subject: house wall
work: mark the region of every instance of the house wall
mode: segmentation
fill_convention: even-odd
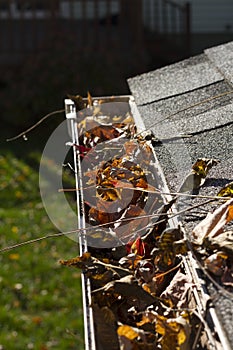
[[[143,12],[142,17],[143,15],[143,23],[145,28],[153,32],[161,34],[168,33],[182,33],[186,30],[185,25],[185,15],[186,17],[185,8],[185,1],[179,1],[171,0],[173,1],[161,0],[142,0]]]
[[[171,0],[171,2],[182,5],[188,2],[191,4],[191,33],[226,33],[233,32],[233,0]],[[120,0],[110,0],[112,1],[100,0],[96,1],[90,0],[80,1],[82,0],[60,0],[58,3],[58,15],[62,18],[70,18],[81,19],[84,15],[86,19],[93,19],[97,14],[99,18],[103,18],[107,14],[117,15],[120,11]],[[163,16],[164,4],[170,0],[142,0],[143,6],[143,14],[142,12],[144,26],[152,31],[163,32],[164,30]],[[6,18],[9,16],[16,19],[22,16],[16,4],[21,1],[13,0],[10,3],[10,12],[1,5],[0,12],[0,18]],[[175,30],[174,29],[171,22],[175,16],[178,16],[175,11],[171,6],[168,10],[168,27],[169,31]],[[36,12],[36,18],[45,18],[49,13],[45,10],[38,9]],[[33,17],[35,13],[28,8],[23,15],[25,19]],[[175,22],[182,23],[182,18],[177,18]],[[182,31],[182,28],[177,27],[176,31]],[[85,7],[85,14],[83,13]]]
[[[190,0],[188,1],[191,5],[191,32],[195,34],[196,33],[224,33],[233,32],[233,0]],[[173,0],[177,3],[181,4],[185,2],[184,0]]]
[[[76,19],[81,19],[85,16],[88,19],[94,19],[97,14],[99,19],[104,18],[107,14],[115,15],[119,14],[120,10],[120,5],[119,0],[110,0],[112,1],[99,0],[96,2],[92,0],[85,0],[85,7],[83,5],[83,1],[77,0],[72,2],[63,0],[64,1],[60,1],[59,10],[61,18],[70,18],[71,12],[72,10],[72,17]],[[85,9],[85,14],[83,13]]]

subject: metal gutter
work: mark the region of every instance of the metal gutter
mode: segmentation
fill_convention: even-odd
[[[202,323],[199,333],[204,326],[208,343],[208,350],[232,350],[224,331],[218,318],[213,304],[207,307],[208,302],[210,298],[207,292],[205,284],[200,275],[198,265],[190,252],[183,258],[183,267],[185,271],[192,279],[194,283],[193,294],[196,304],[196,311]],[[84,320],[85,350],[97,350],[97,345],[95,331],[93,311],[91,305],[91,288],[89,278],[82,274],[83,314]],[[69,131],[73,144],[78,145],[77,115],[73,101],[69,99],[65,99],[65,110]],[[139,133],[145,130],[145,126],[132,96],[119,96],[115,98],[109,97],[102,97],[96,98],[109,102],[128,102],[132,114]],[[83,197],[83,193],[81,190],[79,195],[77,195],[77,207],[78,211],[77,226],[83,229],[83,233],[79,235],[79,245],[80,255],[89,250],[88,249],[85,233],[84,202]],[[159,189],[165,193],[169,193],[169,189],[167,185],[165,177],[154,150],[152,146],[155,168],[158,175]],[[77,153],[77,148],[73,146],[75,177],[77,188],[82,188],[82,173],[81,160]],[[176,216],[169,220],[169,225],[172,227],[183,226]],[[164,195],[164,199],[169,200],[173,197],[169,195]],[[176,210],[172,209],[171,213],[175,214]],[[214,333],[217,333],[219,340],[214,335]],[[196,338],[198,342],[199,335],[197,334]],[[209,321],[205,321],[207,316]]]

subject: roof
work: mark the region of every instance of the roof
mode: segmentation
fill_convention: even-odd
[[[217,166],[212,168],[205,184],[199,194],[216,195],[221,187],[233,180],[233,66],[233,41],[222,45],[207,49],[201,54],[171,65],[128,79],[128,84],[145,124],[146,128],[152,130],[155,136],[163,142],[156,146],[156,152],[171,190],[178,191],[185,176],[191,169],[191,164],[198,158],[214,158],[220,161]],[[229,340],[233,346],[233,334],[231,329],[233,322],[233,301],[218,293],[215,303],[220,318],[225,328]],[[197,217],[186,218],[186,228],[190,229],[196,225],[199,220],[206,216],[206,212],[199,212]],[[201,199],[195,199],[194,204]],[[212,294],[215,290],[210,288]],[[183,134],[190,137],[182,137]]]
[[[128,84],[145,124],[146,128],[152,130],[156,137],[163,140],[162,146],[156,148],[157,154],[172,189],[178,188],[185,172],[189,172],[191,163],[199,157],[210,157],[220,159],[220,164],[210,173],[219,177],[218,169],[224,178],[232,181],[232,164],[233,146],[232,139],[233,117],[233,41],[226,44],[208,49],[202,54],[168,66],[128,79]],[[180,138],[183,134],[191,136],[190,138]]]

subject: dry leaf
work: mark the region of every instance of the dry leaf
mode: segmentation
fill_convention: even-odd
[[[90,264],[92,262],[91,255],[89,252],[85,252],[82,256],[79,256],[71,259],[65,260],[60,260],[60,264],[68,266],[73,266],[81,269],[85,266]]]
[[[173,349],[180,350],[189,350],[189,339],[191,331],[191,328],[188,322],[187,317],[178,316],[177,318],[167,318],[164,316],[157,315],[156,331],[163,336],[160,342],[162,346],[162,350],[169,350]]]
[[[105,350],[120,350],[120,348],[117,333],[117,324],[115,316],[111,309],[106,306],[102,307],[99,307],[95,302],[93,305],[93,309],[95,320],[96,343],[98,347],[98,349]]]
[[[93,102],[92,97],[89,91],[87,93],[87,103],[88,107],[89,107],[93,106]]]
[[[142,256],[134,254],[135,253],[131,253],[121,258],[118,263],[119,263],[119,265],[125,268],[134,269],[135,269],[139,261],[142,260]]]
[[[161,271],[166,270],[172,266],[174,265],[177,254],[176,248],[177,250],[177,248],[174,243],[181,240],[183,236],[183,234],[180,228],[169,228],[165,230],[164,230],[159,239],[157,244],[158,246],[158,250],[155,259],[156,259],[156,263]]]
[[[133,340],[138,337],[139,332],[137,331],[132,327],[128,325],[122,325],[118,327],[117,332],[119,336],[123,336],[129,339],[129,340]]]
[[[136,278],[143,281],[147,283],[151,282],[153,277],[154,277],[155,271],[155,267],[150,261],[146,260],[142,260],[138,262],[135,274]]]
[[[117,235],[120,239],[125,241],[126,243],[130,241],[133,235],[134,237],[134,232],[140,229],[141,228],[145,230],[149,222],[149,220],[146,216],[146,212],[138,206],[134,205],[129,205],[126,209],[120,219],[121,219],[127,220],[115,228],[115,231]]]
[[[216,250],[223,251],[225,252],[232,257],[233,257],[233,231],[227,231],[223,232],[219,235],[213,238],[206,237],[208,238],[205,240],[205,244],[206,246],[211,248],[213,251]]]
[[[146,307],[157,302],[157,299],[155,298],[144,290],[138,283],[136,279],[131,275],[129,275],[117,280],[107,283],[104,287],[97,290],[93,292],[93,294],[100,293],[108,293],[113,294],[120,295],[126,298],[133,298],[136,300],[138,300],[141,305],[142,308]]]
[[[191,172],[188,174],[180,188],[179,192],[191,192],[196,190],[200,188],[204,183],[209,170],[213,167],[213,166],[218,164],[218,161],[214,159],[204,158],[200,159],[196,159],[198,160],[193,164]]]
[[[178,271],[173,278],[169,285],[166,289],[161,295],[161,298],[170,299],[172,302],[174,307],[177,308],[188,308],[188,306],[191,289],[194,286],[190,277],[184,274],[180,271]]]
[[[72,95],[68,94],[67,97],[73,101],[75,105],[77,111],[79,111],[85,108],[86,106],[85,102],[84,101],[82,96],[78,95]]]
[[[197,225],[194,229],[192,233],[193,235],[193,242],[196,244],[201,245],[206,237],[211,238],[218,236],[219,234],[223,232],[223,228],[227,222],[231,221],[233,218],[233,199],[230,199],[219,207],[213,213],[209,213],[206,218]]]
[[[127,248],[129,252],[130,253],[134,253],[132,254],[138,255],[142,257],[148,255],[148,245],[140,238],[142,237],[138,237],[134,242],[130,243],[127,244]]]
[[[231,182],[229,183],[225,186],[218,192],[217,196],[224,197],[233,197],[233,182]]]
[[[226,253],[220,251],[211,255],[207,258],[205,259],[204,263],[206,268],[212,273],[217,276],[222,276],[226,267],[226,260],[228,259],[228,255],[227,257]]]
[[[223,274],[221,278],[221,282],[227,287],[229,287],[233,288],[233,267],[229,268],[230,267],[226,267]],[[231,291],[233,291],[232,289]]]
[[[193,164],[192,169],[194,170],[196,174],[198,174],[203,178],[205,178],[207,176],[208,172],[211,168],[219,163],[219,161],[215,159],[203,158],[201,159],[197,159],[197,161]]]

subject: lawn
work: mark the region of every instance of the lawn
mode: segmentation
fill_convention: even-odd
[[[30,245],[22,247],[0,254],[1,269],[0,274],[0,286],[1,290],[0,307],[0,349],[15,350],[36,349],[40,350],[55,349],[84,349],[83,338],[83,328],[80,272],[75,270],[60,266],[59,259],[70,258],[78,254],[78,247],[76,243],[65,236],[57,239],[49,239]],[[45,235],[58,232],[49,219],[41,201],[38,183],[38,162],[40,154],[29,156],[25,162],[20,159],[12,153],[5,152],[0,157],[0,244],[1,248],[9,245]]]

